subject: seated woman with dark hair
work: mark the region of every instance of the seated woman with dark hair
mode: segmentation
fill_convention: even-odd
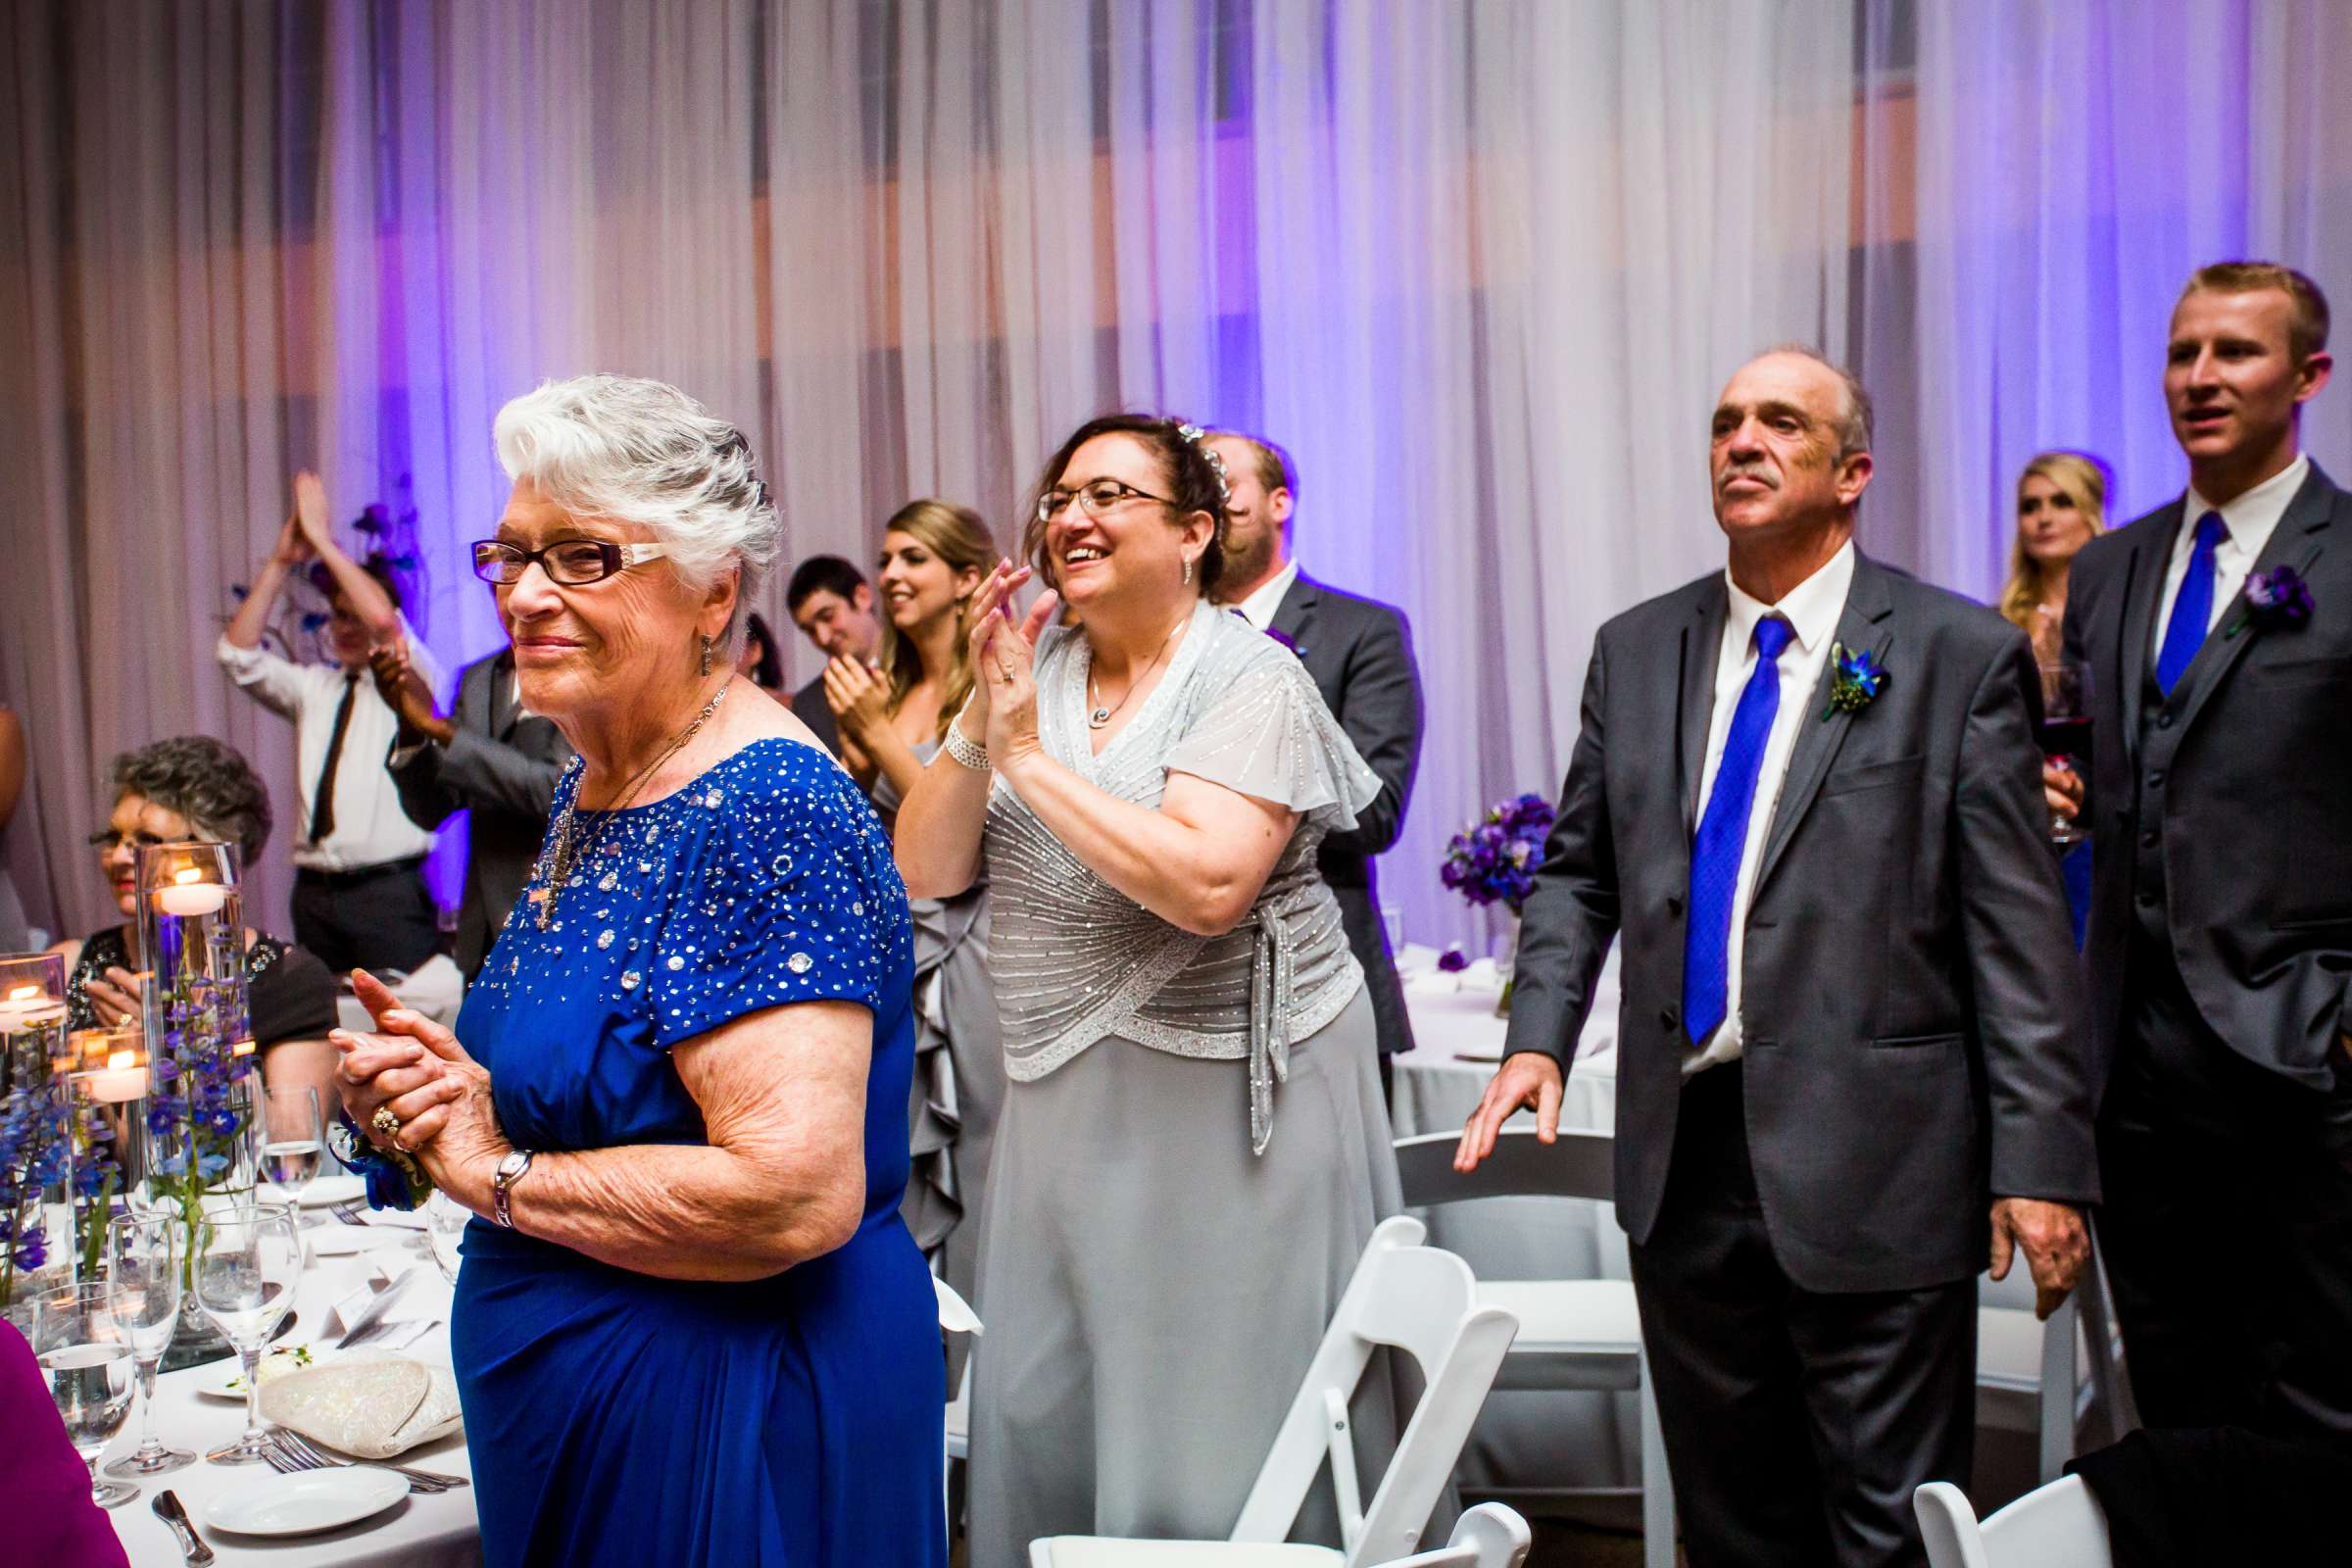
[[[139,958],[136,881],[138,849],[170,841],[202,840],[234,844],[249,866],[268,841],[272,820],[266,787],[238,752],[210,737],[191,736],[163,741],[117,757],[110,768],[114,799],[107,825],[90,836],[99,867],[124,919],[81,939],[57,945],[69,967],[68,999],[71,1028],[119,1027],[140,1019],[137,972],[148,966]],[[337,1054],[324,1037],[337,1023],[333,976],[313,954],[248,927],[249,1010],[266,1084],[274,1087],[303,1083],[318,1089],[322,1109],[334,1103],[331,1079]]]

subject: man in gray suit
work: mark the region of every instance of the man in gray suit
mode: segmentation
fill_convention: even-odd
[[[1729,544],[1729,568],[1633,609],[1598,631],[1556,824],[1525,913],[1505,1059],[1465,1130],[1457,1163],[1473,1168],[1514,1109],[1533,1104],[1540,1138],[1555,1137],[1563,1082],[1609,942],[1623,937],[1614,1186],[1690,1559],[1693,1566],[1923,1563],[1910,1496],[1920,1482],[1968,1480],[1973,1442],[1977,1272],[2024,1250],[2045,1316],[2072,1287],[2088,1250],[2079,1207],[2098,1197],[2068,916],[2046,831],[2034,721],[2035,671],[2026,638],[1991,612],[1877,564],[1853,547],[1855,510],[1872,472],[1868,401],[1849,375],[1805,350],[1763,355],[1733,376],[1712,418],[1713,506]]]
[[[405,815],[430,829],[461,808],[469,810],[467,866],[457,934],[456,961],[469,982],[477,974],[499,930],[528,880],[546,834],[554,788],[573,753],[553,722],[522,710],[511,648],[466,666],[453,713],[441,718],[420,684],[404,679],[398,662],[378,656],[377,684],[400,720],[388,764]]]
[[[2329,379],[2328,301],[2307,276],[2268,264],[2227,263],[2199,270],[2171,318],[2164,391],[2188,468],[2186,495],[2087,546],[2076,561],[2064,627],[2066,654],[2088,667],[2094,738],[2085,824],[2093,828],[2094,871],[2084,956],[2096,1054],[2104,1249],[2140,1413],[2150,1426],[2238,1427],[2352,1452],[2352,499],[2300,451],[2300,410]],[[2054,776],[2064,806],[2082,802],[2082,778]]]
[[[1355,829],[1327,836],[1319,850],[1318,866],[1339,904],[1349,947],[1363,968],[1374,1011],[1384,1092],[1390,1088],[1393,1055],[1413,1046],[1402,990],[1380,913],[1374,858],[1395,845],[1409,801],[1422,738],[1422,698],[1407,619],[1400,610],[1329,587],[1302,574],[1290,555],[1290,527],[1298,491],[1297,471],[1287,451],[1262,438],[1222,431],[1207,439],[1224,464],[1229,489],[1220,598],[1256,626],[1290,645],[1308,670],[1329,709],[1383,785],[1380,795],[1359,814]]]

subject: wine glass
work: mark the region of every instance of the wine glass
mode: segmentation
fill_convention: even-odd
[[[209,1461],[227,1464],[265,1460],[269,1447],[260,1411],[259,1359],[292,1301],[300,1271],[302,1251],[296,1209],[290,1202],[265,1202],[209,1213],[199,1222],[193,1272],[198,1303],[239,1354],[247,1397],[247,1428],[239,1441],[206,1454]]]
[[[2082,661],[2064,658],[2039,664],[2043,701],[2043,714],[2039,729],[2039,745],[2049,764],[2071,771],[2085,771],[2091,757],[2090,672]],[[2063,848],[2082,842],[2084,835],[2071,812],[2052,812],[2049,827],[2050,842]]]
[[[266,1087],[262,1172],[264,1180],[273,1185],[284,1200],[298,1202],[318,1170],[323,1143],[322,1124],[317,1090],[310,1085],[282,1085]]]
[[[91,1499],[100,1507],[114,1507],[137,1495],[137,1489],[99,1479],[96,1459],[127,1418],[133,1387],[134,1349],[114,1316],[110,1286],[86,1283],[59,1288],[35,1299],[32,1344],[70,1439],[91,1473]]]
[[[153,1396],[158,1368],[179,1323],[185,1263],[185,1229],[177,1217],[128,1214],[114,1217],[107,1229],[107,1263],[112,1304],[117,1324],[131,1347],[137,1370],[141,1441],[135,1452],[107,1463],[104,1473],[115,1476],[155,1475],[176,1470],[194,1462],[194,1453],[166,1446],[154,1432]]]
[[[472,1217],[471,1212],[441,1192],[436,1191],[428,1197],[423,1206],[427,1225],[427,1245],[433,1261],[446,1280],[455,1283],[461,1264],[460,1244],[466,1227]]]

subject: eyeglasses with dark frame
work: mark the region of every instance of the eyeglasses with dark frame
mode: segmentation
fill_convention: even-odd
[[[565,586],[582,586],[605,580],[627,568],[668,555],[665,545],[637,543],[623,544],[580,538],[559,539],[535,551],[528,551],[500,540],[477,540],[471,546],[473,573],[483,581],[502,586],[517,583],[530,564],[537,563],[552,582]]]
[[[1053,489],[1042,494],[1038,499],[1037,517],[1041,523],[1051,523],[1074,503],[1088,518],[1099,520],[1110,510],[1130,499],[1140,499],[1170,507],[1176,503],[1107,477],[1096,479],[1074,489]]]
[[[88,845],[104,854],[110,854],[127,842],[134,850],[150,848],[171,841],[140,829],[127,835],[111,827],[90,832],[85,839]]]

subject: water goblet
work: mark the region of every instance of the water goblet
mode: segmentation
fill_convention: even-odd
[[[318,1171],[323,1146],[323,1127],[317,1090],[310,1085],[278,1085],[265,1089],[262,1179],[277,1188],[277,1196],[297,1203]]]
[[[472,1217],[471,1212],[440,1191],[434,1191],[423,1205],[427,1226],[427,1247],[436,1267],[445,1279],[455,1284],[461,1265],[460,1244],[466,1227]]]
[[[101,1507],[114,1507],[137,1495],[135,1488],[100,1479],[97,1458],[127,1418],[133,1387],[134,1349],[114,1316],[110,1286],[86,1283],[59,1288],[35,1298],[32,1345],[71,1442],[90,1470],[92,1501]]]
[[[185,1263],[185,1229],[176,1217],[124,1214],[110,1220],[106,1239],[108,1278],[116,1322],[132,1348],[136,1369],[141,1438],[137,1450],[104,1465],[105,1474],[122,1477],[163,1474],[194,1463],[195,1453],[167,1446],[155,1433],[153,1399],[157,1372],[180,1320]]]
[[[247,1427],[239,1441],[207,1453],[208,1461],[225,1464],[259,1462],[267,1457],[269,1446],[260,1409],[259,1360],[293,1299],[301,1267],[302,1250],[296,1209],[290,1202],[263,1202],[207,1213],[199,1223],[192,1272],[199,1305],[239,1354],[247,1399]]]

